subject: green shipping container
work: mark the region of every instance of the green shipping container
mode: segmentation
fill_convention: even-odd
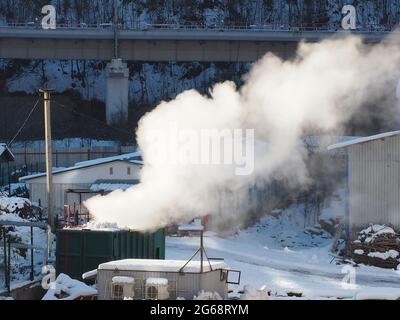
[[[57,238],[56,253],[56,268],[57,274],[64,273],[73,278],[80,280],[83,273],[97,268],[99,264],[110,261],[122,259],[165,259],[165,233],[164,228],[152,233],[142,233],[134,231],[124,230],[115,230],[111,231],[95,230],[65,229],[59,229],[56,233]]]

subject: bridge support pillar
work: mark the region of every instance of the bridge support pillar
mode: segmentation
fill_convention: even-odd
[[[106,65],[107,77],[106,100],[106,118],[107,124],[113,125],[126,123],[128,119],[128,100],[129,74],[129,70],[126,63],[122,62],[122,59],[113,59]]]

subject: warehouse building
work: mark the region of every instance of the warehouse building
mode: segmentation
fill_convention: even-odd
[[[335,144],[328,147],[329,150],[340,149],[344,150],[346,161],[346,190],[347,196],[346,211],[345,215],[348,234],[351,238],[358,231],[371,224],[383,224],[391,226],[396,230],[400,230],[400,131],[395,131],[359,138],[348,141]]]
[[[64,206],[73,206],[75,210],[80,210],[84,201],[97,194],[104,194],[117,189],[125,189],[139,182],[139,173],[143,163],[140,152],[135,152],[117,156],[109,157],[86,161],[76,163],[74,166],[60,169],[53,169],[53,182],[54,206],[57,213],[64,212]],[[46,173],[40,173],[22,177],[21,176],[20,181],[25,182],[28,186],[31,201],[40,204],[43,208],[47,208],[46,177]]]

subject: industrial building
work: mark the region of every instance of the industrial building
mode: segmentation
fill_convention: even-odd
[[[57,169],[53,169],[53,182],[54,208],[56,213],[62,213],[65,205],[71,206],[80,211],[82,203],[89,198],[97,194],[103,194],[118,189],[125,189],[139,182],[139,174],[142,164],[141,155],[140,151],[121,155],[80,162],[71,167]],[[40,173],[22,177],[19,180],[26,183],[29,188],[30,200],[40,204],[43,208],[47,208],[46,177],[46,173]]]
[[[375,135],[354,139],[329,146],[328,150],[339,149],[343,149],[346,160],[346,188],[347,198],[345,218],[348,235],[352,236],[366,226],[373,224],[382,224],[390,226],[396,230],[400,230],[400,131],[394,131]]]

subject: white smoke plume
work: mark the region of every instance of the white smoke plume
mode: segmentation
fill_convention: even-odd
[[[144,231],[206,214],[216,214],[231,218],[239,218],[251,209],[247,191],[254,185],[264,185],[275,179],[284,179],[296,185],[308,184],[308,175],[305,163],[306,151],[301,141],[306,132],[328,133],[336,130],[368,101],[389,95],[395,95],[399,75],[400,49],[397,43],[382,43],[374,46],[363,44],[358,37],[350,36],[345,38],[325,40],[319,43],[301,43],[294,58],[285,61],[270,53],[255,63],[251,70],[245,77],[245,84],[239,89],[230,81],[215,85],[207,97],[194,90],[183,92],[172,101],[160,103],[154,110],[148,113],[140,120],[137,132],[138,145],[143,154],[144,165],[141,172],[141,183],[124,191],[116,191],[106,196],[96,196],[86,202],[86,206],[99,222],[116,222],[121,226],[127,226]],[[185,149],[190,148],[190,138],[178,136],[179,143],[167,144],[163,141],[154,139],[154,130],[167,134],[172,125],[180,130],[189,129],[255,129],[254,171],[249,175],[235,176],[235,165],[192,164],[182,165],[160,160],[156,150],[185,157]]]

